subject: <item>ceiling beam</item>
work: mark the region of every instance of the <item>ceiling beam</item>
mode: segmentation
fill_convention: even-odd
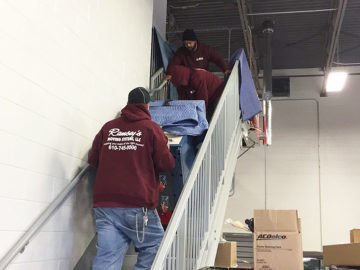
[[[326,12],[333,11],[337,10],[334,8],[330,8],[332,9],[326,9],[308,10],[300,10],[290,11],[276,12],[272,12],[254,13],[248,13],[248,16],[262,16],[277,15],[281,15],[296,14],[309,13],[313,13]]]
[[[330,25],[330,29],[332,29],[332,33],[330,37],[330,34],[328,40],[327,44],[326,51],[327,56],[324,68],[324,79],[321,92],[320,95],[322,97],[326,97],[326,82],[333,63],[335,54],[338,47],[338,42],[341,28],[346,8],[347,4],[347,0],[338,0],[338,6],[336,14],[335,14],[331,20]]]
[[[244,41],[245,41],[246,52],[249,62],[250,68],[254,82],[257,92],[262,92],[260,88],[260,85],[258,75],[258,68],[255,56],[255,48],[251,30],[250,25],[248,19],[248,10],[246,5],[245,0],[237,0],[237,5],[238,7],[241,24],[241,26],[243,30]]]
[[[197,32],[208,32],[221,31],[238,30],[242,30],[242,28],[238,27],[222,27],[218,28],[205,28],[193,29]],[[176,31],[170,31],[166,33],[168,34],[176,34],[183,33],[183,30],[178,30]]]

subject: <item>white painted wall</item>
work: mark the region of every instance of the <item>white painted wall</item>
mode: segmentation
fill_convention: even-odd
[[[109,0],[105,1],[83,0],[79,1],[65,0],[16,0],[12,1],[0,0],[0,168],[1,172],[0,187],[0,256],[1,258],[49,203],[75,175],[80,166],[84,166],[87,152],[95,135],[103,124],[114,117],[126,103],[128,91],[137,86],[148,86],[150,64],[151,32],[153,12],[153,0]],[[30,245],[22,255],[18,256],[9,269],[71,269],[93,236],[94,230],[90,212],[89,187],[84,183],[67,201]]]
[[[167,7],[167,0],[154,0],[153,22],[153,26],[154,26],[163,38],[165,41],[166,39],[166,27]]]
[[[349,243],[349,229],[360,227],[360,178],[358,170],[360,162],[360,143],[358,137],[360,133],[360,108],[357,103],[360,98],[360,76],[351,75],[343,92],[339,93],[334,93],[325,98],[320,98],[319,93],[322,83],[322,77],[294,77],[290,79],[291,89],[291,99],[311,99],[309,100],[286,100],[273,102],[273,145],[269,147],[262,146],[251,150],[239,159],[235,175],[236,183],[236,191],[234,196],[229,199],[226,217],[242,221],[253,216],[253,209],[298,209],[302,220],[303,238],[303,247],[305,251],[322,251],[322,245],[344,243]],[[229,225],[224,225],[224,232],[240,232],[235,228]],[[319,131],[318,126],[317,105],[316,100],[319,104]]]

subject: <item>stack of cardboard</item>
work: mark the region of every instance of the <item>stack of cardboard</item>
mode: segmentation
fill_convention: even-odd
[[[215,267],[222,267],[226,268],[237,267],[237,255],[236,242],[228,241],[223,243],[219,243],[216,257],[215,262]]]
[[[353,243],[360,243],[360,229],[352,229],[350,232],[350,242]]]
[[[323,247],[323,253],[324,265],[327,266],[335,265],[342,266],[360,266],[360,229],[354,229],[350,231],[350,238],[351,244],[329,245]]]
[[[300,221],[296,210],[254,210],[254,270],[261,270],[265,269],[269,270],[304,270],[303,263],[302,243]]]

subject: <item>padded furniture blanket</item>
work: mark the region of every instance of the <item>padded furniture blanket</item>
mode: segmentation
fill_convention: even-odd
[[[203,100],[177,100],[169,102],[168,106],[164,106],[165,101],[159,101],[151,102],[150,107],[150,112],[152,120],[161,126],[164,131],[174,134],[183,136],[186,135],[197,136],[201,134],[208,129],[208,123],[206,118],[205,103]]]

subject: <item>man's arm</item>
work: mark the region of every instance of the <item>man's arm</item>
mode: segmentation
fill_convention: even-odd
[[[171,75],[168,74],[168,71],[176,65],[181,65],[182,63],[181,51],[179,50],[182,48],[179,48],[175,53],[173,57],[170,61],[167,68],[166,73],[163,79],[163,81],[167,80],[165,81],[171,80]]]
[[[210,46],[208,46],[209,54],[209,59],[210,61],[215,63],[225,74],[229,74],[231,71],[230,67],[228,65],[220,55]]]
[[[153,160],[154,166],[156,171],[159,172],[169,171],[175,167],[175,162],[174,158],[171,153],[170,154],[168,140],[164,133],[159,126],[155,131],[154,133],[153,150],[154,148]]]
[[[103,137],[102,130],[100,130],[98,134],[96,136],[93,142],[92,147],[88,153],[88,163],[93,167],[98,168],[99,162],[99,157],[102,145]]]

